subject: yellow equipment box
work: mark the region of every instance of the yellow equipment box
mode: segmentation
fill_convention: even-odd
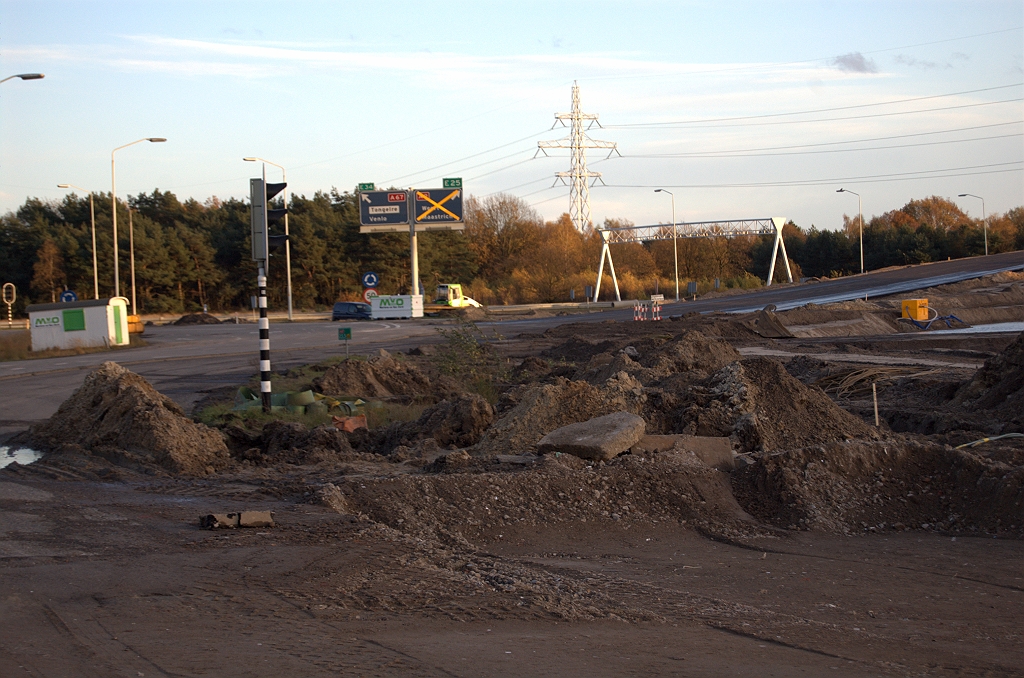
[[[910,299],[901,301],[902,317],[917,321],[925,321],[929,320],[928,299]]]

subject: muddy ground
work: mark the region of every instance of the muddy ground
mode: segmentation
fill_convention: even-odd
[[[137,376],[111,363],[96,371],[50,422],[24,434],[22,440],[48,452],[38,463],[0,470],[0,562],[4,585],[0,675],[219,675],[788,675],[1024,676],[1024,438],[1010,437],[957,449],[979,439],[1024,432],[1024,335],[926,335],[899,327],[891,299],[780,312],[776,319],[799,336],[771,339],[756,334],[750,318],[695,316],[645,323],[565,324],[541,334],[494,341],[466,353],[467,326],[438,344],[398,355],[312,367],[298,375],[325,393],[371,398],[396,419],[367,431],[343,433],[330,426],[224,417],[214,429],[197,423]],[[735,456],[731,469],[714,468],[681,447],[637,449],[604,463],[562,454],[536,455],[538,439],[557,427],[620,410],[643,416],[649,434],[727,438]],[[1024,320],[1023,280],[1005,275],[920,293],[978,321]],[[274,528],[202,531],[200,514],[271,509]],[[446,352],[456,347],[467,359],[455,369]],[[881,425],[874,426],[873,382]]]

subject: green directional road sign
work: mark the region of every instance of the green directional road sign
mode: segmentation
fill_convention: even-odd
[[[363,191],[371,191],[375,190],[375,184],[371,182],[372,183],[358,183],[358,190]]]
[[[352,328],[346,327],[338,329],[338,339],[346,341],[351,340],[352,336],[351,329]]]
[[[462,178],[443,178],[443,188],[462,188]]]

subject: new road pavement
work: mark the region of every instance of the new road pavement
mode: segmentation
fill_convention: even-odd
[[[258,371],[258,332],[255,323],[146,327],[144,347],[68,357],[18,361],[0,363],[0,441],[31,424],[49,418],[59,406],[81,383],[88,370],[111,359],[139,374],[188,410],[208,392],[246,382]],[[1009,270],[1024,270],[1024,251],[886,270],[822,282],[776,286],[719,298],[666,304],[664,315],[694,312],[749,312],[773,303],[780,311],[809,303],[823,303],[886,296]],[[427,319],[410,321],[333,323],[329,321],[271,324],[271,366],[276,370],[346,354],[345,343],[338,340],[338,327],[352,327],[352,339],[347,349],[355,354],[367,354],[380,349],[405,349],[440,340],[437,329],[446,325],[443,321]],[[632,319],[632,308],[620,308],[591,313],[541,318],[509,319],[483,325],[497,325],[503,335],[510,338],[524,332],[537,332],[562,323]]]

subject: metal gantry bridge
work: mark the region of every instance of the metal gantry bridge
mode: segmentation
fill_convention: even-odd
[[[639,243],[689,238],[727,237],[771,235],[775,236],[767,284],[771,286],[776,261],[780,249],[789,283],[793,281],[784,242],[782,238],[782,229],[786,221],[785,216],[747,219],[693,222],[639,226],[629,226],[613,228],[598,228],[603,244],[593,300],[598,300],[605,259],[607,257],[617,299],[621,300],[609,244]]]

